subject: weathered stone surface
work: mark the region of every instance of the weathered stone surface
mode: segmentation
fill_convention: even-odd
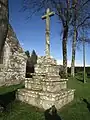
[[[1,69],[0,74],[0,86],[5,85],[17,84],[21,82],[22,80],[23,82],[25,78],[26,66],[26,62],[27,58],[23,50],[20,45],[18,40],[11,26],[9,24],[8,34],[5,42],[3,57],[3,63],[4,67]]]
[[[63,82],[57,81],[52,82],[54,81],[50,82],[52,81],[36,81],[32,79],[33,80],[28,81],[27,79],[25,82],[26,87],[25,88],[32,90],[37,90],[51,92],[58,92],[56,93],[60,92],[60,90],[67,88],[67,84],[66,81],[61,81]]]
[[[59,74],[59,71],[58,66],[54,65],[48,65],[50,64],[47,65],[43,64],[45,65],[40,64],[36,64],[38,65],[35,65],[35,72],[38,73],[47,73],[49,75],[54,75],[52,76],[57,75]]]
[[[37,64],[35,66],[35,73],[38,74],[36,73],[41,74],[46,74],[52,76],[60,75],[59,74],[59,66],[57,66],[57,63],[55,59],[53,58],[51,58],[46,56],[44,57],[39,57],[37,60]]]
[[[57,63],[55,59],[47,56],[40,56],[39,58],[38,56],[37,63],[38,64],[51,64],[52,66],[52,64],[56,65]]]
[[[50,17],[54,15],[55,13],[50,11],[49,7],[48,9],[47,7],[46,13],[43,17],[42,15],[42,19],[46,19],[46,47],[45,52],[46,56],[50,56]]]
[[[17,99],[32,105],[35,106],[39,107],[40,108],[47,109],[52,106],[50,105],[54,105],[58,108],[56,109],[59,109],[66,104],[70,102],[74,99],[74,90],[68,89],[67,88],[67,80],[69,79],[61,79],[59,75],[59,68],[56,63],[56,62],[53,58],[45,57],[41,57],[41,60],[39,57],[37,63],[35,66],[35,73],[32,73],[32,78],[25,79],[25,89],[18,90],[17,95]]]
[[[34,106],[36,106],[40,108],[47,109],[51,107],[53,105],[55,105],[57,109],[59,109],[66,104],[70,102],[74,99],[74,90],[63,90],[63,92],[61,91],[58,93],[47,92],[37,91],[33,91],[26,89],[21,89],[23,90],[18,90],[19,95],[18,93],[17,95],[17,99],[22,100],[20,101],[28,103]]]

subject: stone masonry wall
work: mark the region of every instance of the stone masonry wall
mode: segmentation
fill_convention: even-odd
[[[9,28],[8,33],[5,43],[5,45],[3,51],[3,63],[4,67],[0,70],[0,86],[7,85],[18,84],[23,81],[24,81],[25,77],[26,69],[26,64],[27,58],[25,54],[25,53],[21,47],[17,38],[11,26],[9,24]]]

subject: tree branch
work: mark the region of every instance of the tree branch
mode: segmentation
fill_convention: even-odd
[[[90,16],[86,17],[77,27],[77,29],[81,26],[89,19],[90,19]]]

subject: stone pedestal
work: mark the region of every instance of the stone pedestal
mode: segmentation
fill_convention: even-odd
[[[26,78],[25,81],[25,89],[19,89],[17,93],[17,99],[37,107],[40,108],[47,109],[53,105],[55,105],[57,109],[59,109],[66,104],[70,102],[74,99],[74,90],[70,89],[67,89],[67,80],[69,79],[61,79],[59,75],[59,68],[56,62],[57,61],[52,58],[48,57],[40,57],[39,59],[38,57],[37,64],[35,66],[35,73],[32,74],[32,78]]]

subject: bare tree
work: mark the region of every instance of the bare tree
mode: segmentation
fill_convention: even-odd
[[[86,83],[86,76],[85,63],[85,41],[84,30],[83,31],[83,41],[82,39],[83,43],[83,63],[84,71],[83,74],[84,72],[83,77],[83,82]]]
[[[1,58],[4,44],[5,42],[8,30],[8,0],[0,0],[0,58]]]
[[[80,31],[82,31],[82,27],[83,27],[88,30],[89,29],[90,21],[90,13],[88,7],[89,9],[90,1],[89,0],[85,0],[81,1],[83,0],[76,1],[78,0],[73,0],[73,4],[72,13],[73,13],[72,22],[73,24],[72,25],[74,30],[72,31],[74,31],[73,34],[72,49],[72,55],[71,70],[71,74],[74,78],[74,72],[75,74],[74,70],[75,66],[75,55],[76,49],[77,39],[80,40],[80,39],[77,38],[81,38],[79,37],[80,35]]]
[[[63,28],[63,33],[62,44],[63,58],[63,62],[64,74],[65,76],[63,77],[67,77],[67,43],[69,28],[69,24],[71,17],[71,11],[70,13],[71,5],[71,1],[70,0],[66,0],[62,2],[61,1],[57,4],[58,3],[54,4],[57,6],[55,6],[56,10],[56,14],[58,15],[60,21],[61,21]]]
[[[72,56],[71,69],[71,74],[74,78],[74,74],[75,60],[75,55],[76,47],[77,33],[76,23],[77,21],[77,11],[78,13],[77,8],[77,2],[78,4],[77,0],[73,0],[73,4],[72,11],[73,15],[72,16],[73,28],[74,30],[73,35],[72,48]]]

